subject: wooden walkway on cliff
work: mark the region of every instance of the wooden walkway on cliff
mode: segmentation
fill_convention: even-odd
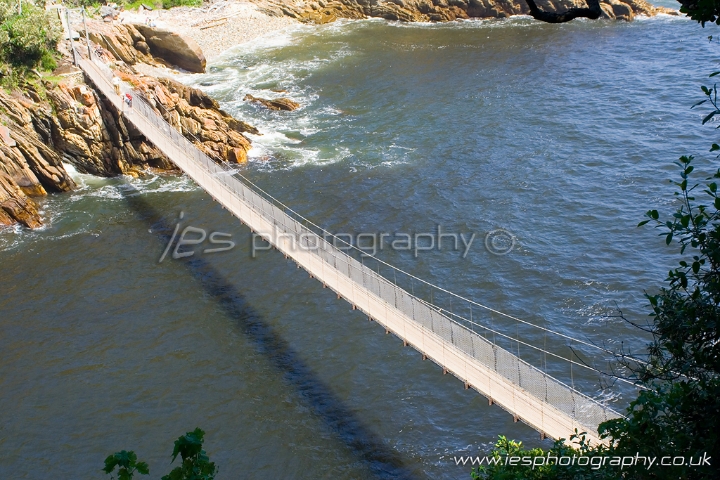
[[[618,413],[552,376],[489,339],[509,336],[478,320],[478,313],[504,314],[435,286],[370,256],[360,256],[360,261],[348,253],[354,247],[347,245],[342,249],[335,247],[340,240],[298,214],[226,167],[215,163],[162,118],[138,93],[133,93],[133,108],[124,107],[121,94],[133,91],[124,84],[120,96],[115,93],[111,80],[113,74],[107,66],[96,60],[79,58],[80,65],[87,76],[113,105],[170,159],[220,204],[322,284],[385,328],[386,333],[392,333],[441,367],[444,373],[451,373],[463,382],[466,388],[473,388],[495,403],[545,436],[567,439],[575,429],[588,433],[588,441],[599,443],[597,429],[600,422],[619,417]],[[581,368],[589,365],[516,339],[518,347],[537,349],[545,355]],[[589,343],[540,327],[536,327],[586,347]],[[450,309],[439,306],[437,300],[442,294],[451,299]],[[421,286],[430,293],[425,300],[417,293]],[[376,260],[376,267],[370,269],[368,259]],[[470,315],[457,313],[463,308],[468,308]],[[402,288],[400,277],[405,279],[406,288]],[[596,347],[606,355],[609,351]]]

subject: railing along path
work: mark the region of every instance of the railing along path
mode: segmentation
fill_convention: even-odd
[[[105,64],[86,58],[79,58],[79,64],[89,78],[125,117],[150,141],[209,194],[244,223],[327,287],[384,327],[387,333],[392,333],[443,368],[443,373],[451,373],[486,397],[541,433],[554,438],[567,438],[576,429],[587,434],[590,442],[599,443],[597,429],[600,422],[619,417],[618,413],[559,380],[480,334],[508,336],[473,319],[473,305],[499,315],[503,314],[433,286],[438,294],[451,295],[450,299],[470,306],[470,318],[440,307],[398,286],[397,275],[403,275],[419,286],[429,284],[379,260],[378,267],[390,268],[395,278],[391,281],[328,241],[325,232],[247,181],[238,179],[232,171],[209,158],[155,112],[142,95],[122,85],[121,95],[116,95],[111,81],[113,73]],[[525,346],[570,362],[570,366],[587,367],[585,363],[572,360],[517,340]],[[133,98],[132,108],[123,105],[122,94],[130,92]],[[591,345],[584,341],[571,339],[579,344]],[[569,339],[566,335],[550,332]]]

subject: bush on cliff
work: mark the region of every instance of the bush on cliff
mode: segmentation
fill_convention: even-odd
[[[3,77],[0,81],[6,84],[22,78],[28,70],[38,68],[45,70],[51,70],[55,68],[56,48],[62,34],[61,27],[58,20],[48,15],[44,9],[26,1],[22,5],[22,13],[19,12],[17,0],[0,0],[0,62],[6,66],[1,73]]]

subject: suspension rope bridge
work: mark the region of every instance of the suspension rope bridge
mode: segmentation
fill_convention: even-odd
[[[596,432],[600,423],[621,416],[617,412],[576,389],[573,369],[600,371],[586,362],[574,360],[576,346],[599,356],[614,358],[614,353],[607,349],[508,315],[443,289],[384,262],[343,241],[284,205],[227,165],[220,165],[203,153],[154,110],[161,106],[123,83],[119,95],[115,91],[112,81],[114,75],[108,66],[73,49],[80,67],[107,99],[150,141],[209,194],[242,222],[316,279],[359,310],[410,346],[462,381],[466,389],[471,387],[512,414],[515,421],[521,420],[541,433],[541,437],[568,438],[574,431],[587,432],[587,438],[592,444],[603,443]],[[542,331],[543,348],[519,339],[519,328]],[[570,366],[570,385],[557,379],[560,369],[547,363],[548,355]],[[515,321],[517,337],[501,332],[493,323],[497,319]],[[123,96],[126,92],[132,95],[132,108],[124,107]],[[520,357],[520,345],[532,353],[526,359]],[[566,358],[556,352],[569,347],[570,355]],[[556,347],[551,349],[546,345],[549,337]]]

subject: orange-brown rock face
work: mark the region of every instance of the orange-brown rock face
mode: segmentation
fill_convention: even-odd
[[[103,176],[126,174],[136,176],[145,168],[176,170],[174,164],[115,109],[113,105],[97,93],[91,86],[76,80],[70,79],[59,84],[46,83],[45,100],[32,90],[10,94],[0,90],[0,123],[4,128],[0,141],[0,226],[18,222],[33,229],[43,224],[31,197],[45,195],[49,192],[73,190],[75,184],[64,168],[62,161],[70,162],[79,172]],[[118,76],[134,85],[161,116],[210,157],[219,162],[245,163],[251,142],[242,133],[259,133],[254,127],[223,112],[216,101],[199,90],[185,86],[172,80],[138,75],[127,67],[119,67]]]
[[[217,161],[225,161],[233,163],[243,163],[247,161],[247,153],[251,146],[250,140],[242,134],[246,133],[259,134],[258,130],[250,125],[234,118],[219,108],[219,103],[198,89],[188,87],[170,79],[164,78],[143,77],[121,72],[116,72],[123,80],[130,81],[149,103],[168,123],[174,127],[203,152]]]
[[[471,18],[504,18],[511,15],[528,14],[529,9],[525,0],[329,0],[311,0],[296,2],[292,4],[278,0],[256,0],[265,10],[280,15],[287,15],[304,22],[319,23],[328,23],[340,18],[348,18],[352,19],[374,17],[411,22],[448,21]],[[630,20],[636,15],[652,16],[659,12],[668,13],[663,9],[657,9],[645,0],[601,0],[604,18]],[[539,0],[537,5],[547,12],[561,12],[576,6],[585,6],[584,0]]]
[[[124,174],[139,176],[145,168],[176,170],[175,165],[151,143],[106,99],[82,79],[82,74],[66,62],[57,72],[71,75],[57,85],[46,81],[42,96],[32,85],[11,94],[0,90],[0,225],[20,223],[31,228],[41,227],[42,222],[32,197],[45,195],[49,192],[73,190],[75,185],[63,166],[63,161],[71,163],[79,172],[103,176]],[[244,133],[260,134],[255,128],[221,110],[218,103],[198,89],[187,87],[172,80],[141,75],[131,66],[137,63],[170,64],[197,71],[204,71],[205,60],[199,47],[178,37],[142,27],[142,32],[134,26],[89,22],[89,37],[102,47],[101,59],[115,68],[116,75],[134,86],[163,118],[206,154],[218,162],[245,163],[251,145]],[[161,47],[171,50],[172,55],[159,55]]]
[[[204,54],[196,42],[190,38],[165,30],[144,25],[120,24],[108,24],[96,21],[89,21],[88,26],[89,36],[92,41],[106,50],[105,55],[109,57],[114,57],[128,65],[139,63],[155,64],[160,63],[181,68],[194,73],[201,73],[205,71],[206,61]]]
[[[35,204],[19,187],[13,179],[4,172],[0,172],[0,225],[11,225],[15,223],[19,223],[30,228],[37,228],[43,225],[39,215]]]
[[[46,195],[48,191],[67,191],[74,188],[75,184],[63,167],[61,156],[52,147],[51,133],[52,129],[52,113],[48,105],[41,102],[36,93],[30,90],[26,96],[18,92],[12,95],[0,90],[0,122],[4,127],[5,133],[0,140],[0,225],[7,225],[18,222],[32,229],[41,226],[42,222],[34,202],[30,197]]]

